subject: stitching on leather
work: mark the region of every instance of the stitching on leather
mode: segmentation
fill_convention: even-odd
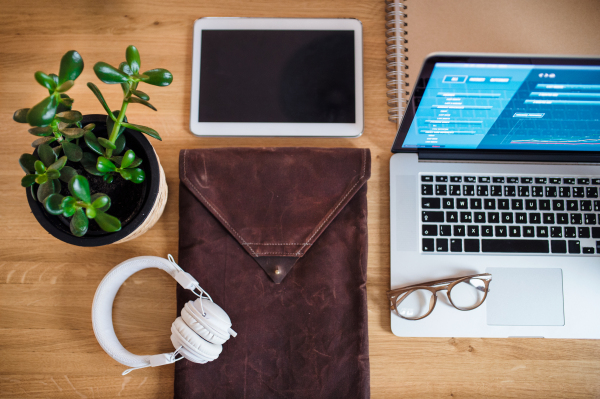
[[[202,198],[208,205],[217,215],[222,222],[226,224],[233,233],[242,240],[243,244],[248,247],[252,254],[256,257],[259,257],[252,248],[243,238],[225,219],[218,211],[197,189],[192,182],[188,179],[187,174],[186,166],[187,150],[184,150],[183,164],[184,170],[184,178],[190,185],[195,192],[202,197]]]
[[[297,257],[297,254],[295,253],[288,253],[282,252],[284,253],[274,252],[259,252],[258,255],[280,255],[293,257]]]
[[[314,237],[321,229],[328,220],[335,212],[348,196],[361,181],[365,174],[366,164],[366,149],[363,149],[362,154],[362,174],[358,180],[344,196],[338,203],[333,210],[329,212],[329,213],[324,219],[317,229],[310,237],[307,241],[308,243],[304,244],[300,250],[295,254],[300,256],[301,251],[306,247]]]
[[[303,245],[307,245],[311,243],[249,243],[247,244],[254,245],[258,245],[263,246],[261,245],[274,246],[290,246]]]

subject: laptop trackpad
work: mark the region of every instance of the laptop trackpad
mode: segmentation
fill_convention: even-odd
[[[511,326],[564,326],[564,319],[562,270],[558,268],[487,268],[487,272],[492,274],[492,280],[490,284],[488,296],[486,300],[488,325]]]

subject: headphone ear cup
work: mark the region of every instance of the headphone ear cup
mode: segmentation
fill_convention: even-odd
[[[189,301],[182,310],[182,317],[185,310],[189,317],[195,321],[193,329],[198,325],[198,328],[203,327],[203,333],[210,342],[219,343],[225,343],[230,337],[229,330],[231,326],[231,322],[226,312],[212,301],[197,299],[194,301]],[[199,334],[204,337],[204,335]]]
[[[181,311],[181,317],[185,324],[193,330],[197,334],[202,338],[207,341],[216,344],[223,344],[228,340],[217,336],[206,328],[198,319],[202,320],[203,316],[202,315],[198,315],[194,313],[187,307],[192,306],[189,302]]]
[[[217,359],[222,351],[222,345],[209,342],[197,335],[195,331],[188,327],[181,317],[178,317],[173,323],[171,329],[172,333],[171,340],[176,350],[181,346],[183,347],[180,353],[189,360],[198,363],[204,363]]]

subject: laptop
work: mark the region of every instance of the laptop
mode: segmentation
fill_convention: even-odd
[[[404,319],[392,312],[391,327],[395,335],[405,337],[495,337],[600,338],[600,246],[600,58],[489,54],[435,53],[425,60],[393,145],[390,163],[391,289],[428,281],[484,273],[492,274],[487,298],[482,305],[472,311],[460,311],[450,305],[445,293],[437,293],[437,305],[430,315],[418,321]]]

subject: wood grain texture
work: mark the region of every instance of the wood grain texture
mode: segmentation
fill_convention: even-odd
[[[284,146],[369,147],[373,153],[372,176],[369,182],[369,241],[368,296],[372,396],[376,398],[499,397],[570,397],[600,397],[600,343],[591,341],[524,339],[401,339],[392,335],[384,291],[389,287],[389,151],[396,127],[387,121],[385,90],[384,4],[382,0],[173,1],[144,0],[59,2],[36,0],[3,0],[0,9],[0,185],[0,398],[161,398],[173,396],[173,366],[139,370],[122,378],[123,367],[105,354],[95,340],[91,323],[91,306],[96,286],[113,266],[136,255],[177,256],[178,232],[178,151],[183,148],[231,146]],[[131,106],[127,116],[133,122],[150,126],[161,132],[163,142],[152,141],[165,169],[170,191],[165,213],[153,229],[134,241],[102,248],[76,248],[53,239],[35,222],[19,183],[22,173],[16,161],[21,153],[30,152],[31,137],[24,126],[11,122],[14,110],[36,104],[46,93],[33,80],[34,71],[57,72],[62,53],[77,48],[87,65],[70,94],[75,98],[75,108],[86,113],[102,113],[102,108],[84,84],[89,81],[98,83],[91,66],[101,60],[116,65],[124,58],[124,49],[134,43],[141,52],[143,68],[165,67],[173,72],[174,82],[169,88],[146,88],[159,112],[155,113],[143,107]],[[196,138],[188,130],[191,70],[192,30],[194,19],[206,16],[291,17],[352,17],[362,20],[364,31],[365,133],[357,139],[240,138],[236,139]],[[130,278],[118,293],[114,311],[115,328],[125,347],[134,352],[151,354],[170,350],[169,327],[177,313],[174,280],[158,270],[146,270]],[[120,87],[99,84],[109,103],[116,107],[120,97]],[[570,15],[563,2],[564,15]],[[597,49],[598,41],[588,44]]]

